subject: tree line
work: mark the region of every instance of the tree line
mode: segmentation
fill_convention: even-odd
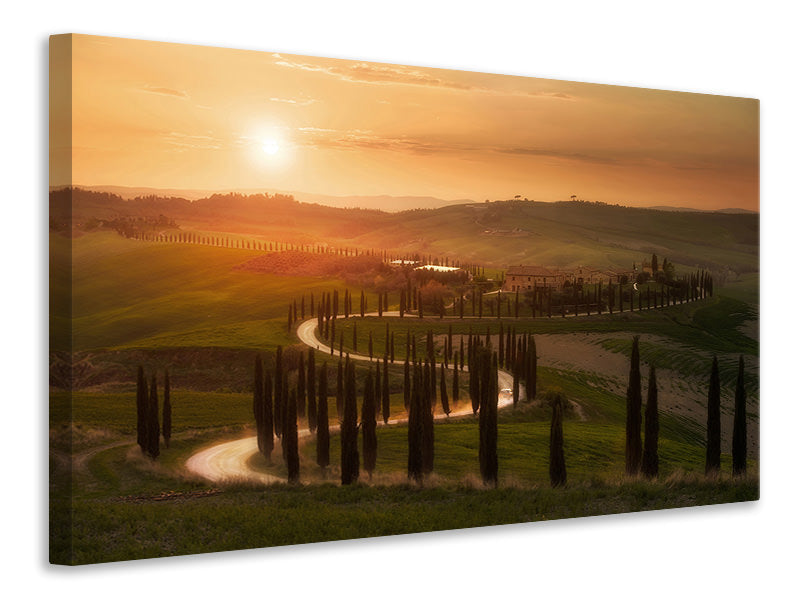
[[[362,465],[370,479],[375,468],[377,455],[377,423],[380,418],[387,425],[391,415],[388,353],[368,366],[363,382],[360,406],[360,418],[355,363],[348,353],[341,354],[336,364],[336,387],[328,390],[328,364],[315,365],[316,350],[311,347],[301,354],[295,368],[289,369],[284,362],[283,348],[278,346],[273,367],[266,369],[260,355],[256,356],[254,370],[253,407],[259,450],[271,464],[276,437],[280,444],[289,482],[299,480],[299,457],[297,447],[298,418],[306,417],[309,433],[316,434],[316,457],[318,466],[325,471],[330,462],[330,435],[328,409],[329,392],[334,398],[340,429],[341,453],[341,483],[346,484],[357,482]],[[433,333],[430,329],[426,335],[424,348],[417,348],[416,339],[409,336],[403,368],[403,401],[408,420],[408,478],[418,482],[434,470],[434,415],[436,403],[440,403],[442,413],[448,416],[461,400],[461,382],[466,366],[473,413],[479,416],[480,445],[478,458],[483,479],[489,485],[497,485],[497,434],[498,368],[510,367],[514,375],[514,403],[521,398],[520,387],[533,390],[529,397],[535,396],[536,378],[535,343],[531,334],[518,335],[509,331],[499,336],[500,353],[495,348],[490,330],[483,336],[470,334],[465,345],[462,337],[460,351],[455,350],[451,331],[441,363],[437,361]],[[358,443],[359,431],[361,435],[361,452]]]

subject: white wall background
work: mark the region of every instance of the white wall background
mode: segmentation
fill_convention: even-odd
[[[796,361],[791,354],[797,334],[796,311],[781,312],[781,293],[797,292],[795,226],[798,215],[796,179],[798,148],[797,22],[789,2],[544,2],[405,2],[394,5],[375,2],[173,2],[144,0],[119,4],[110,1],[13,3],[4,8],[1,161],[4,187],[2,296],[3,433],[0,438],[4,471],[0,570],[4,597],[111,598],[212,598],[238,593],[268,598],[277,594],[421,598],[430,592],[458,597],[699,597],[753,597],[796,594],[798,472]],[[292,547],[68,569],[47,566],[46,446],[47,288],[47,35],[64,31],[604,83],[753,97],[762,101],[762,501],[755,503]]]

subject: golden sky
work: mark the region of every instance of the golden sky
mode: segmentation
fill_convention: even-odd
[[[72,154],[72,178],[52,170],[51,185],[70,184],[222,190],[265,189],[340,195],[416,195],[451,199],[498,200],[520,195],[535,200],[564,200],[575,194],[581,199],[637,206],[669,205],[711,209],[734,207],[759,210],[759,112],[758,100],[404,66],[79,35],[72,37],[72,140],[62,143],[56,132],[67,127],[68,111],[51,110],[51,162],[57,162]],[[54,45],[51,69],[69,65],[69,53]]]

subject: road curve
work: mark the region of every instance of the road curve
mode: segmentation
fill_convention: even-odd
[[[217,444],[193,454],[184,465],[190,473],[215,483],[236,482],[247,482],[267,484],[285,481],[284,479],[252,469],[248,463],[251,457],[258,452],[256,437],[252,436],[241,439]],[[317,319],[313,318],[300,323],[296,333],[303,343],[324,353],[331,353],[331,348],[320,341],[315,334]],[[451,411],[450,416],[442,414],[435,415],[435,420],[442,420],[452,417],[472,414],[471,402],[463,402],[456,410]],[[513,376],[506,371],[498,370],[498,389],[512,388]],[[498,408],[503,408],[512,404],[514,399],[510,395],[500,393],[498,397]],[[350,360],[375,362],[369,356],[350,353]],[[408,419],[390,419],[386,425],[393,425],[406,423]],[[298,431],[298,438],[302,439],[311,435],[307,429]],[[383,316],[400,316],[398,311],[384,311]],[[339,430],[339,426],[331,426],[331,433]],[[520,396],[524,397],[524,387],[520,385]],[[385,426],[381,420],[377,426]],[[334,350],[333,356],[338,355],[338,351]],[[368,316],[377,316],[376,312]]]

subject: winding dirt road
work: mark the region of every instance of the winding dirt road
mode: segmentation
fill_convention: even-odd
[[[215,483],[234,482],[249,482],[266,484],[284,481],[284,479],[252,469],[248,463],[251,457],[258,452],[256,437],[252,436],[229,442],[217,444],[193,454],[186,462],[186,467],[189,472]],[[297,329],[298,337],[303,343],[322,352],[330,354],[332,349],[320,341],[315,334],[317,319],[313,318],[302,322]],[[434,415],[435,420],[442,420],[452,417],[472,414],[471,403],[465,402],[458,409],[451,412],[449,417],[443,414]],[[498,386],[500,390],[511,388],[513,381],[512,375],[502,370],[498,370]],[[498,397],[498,408],[503,408],[513,403],[513,399],[509,393],[500,393]],[[372,359],[368,356],[350,353],[350,359],[355,360],[373,362],[379,359]],[[386,425],[380,420],[378,427],[406,423],[407,419],[390,419]],[[312,434],[306,429],[298,431],[298,438],[302,439]],[[385,311],[383,316],[400,316],[398,311]],[[520,385],[520,397],[524,398],[524,387]],[[340,427],[332,425],[331,432],[337,432]],[[334,350],[333,355],[338,355],[338,351]],[[368,316],[377,316],[376,312]]]

